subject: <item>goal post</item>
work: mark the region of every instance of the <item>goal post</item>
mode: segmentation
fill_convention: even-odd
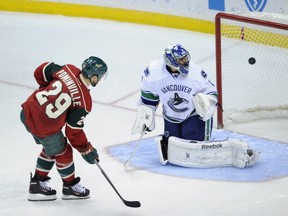
[[[215,16],[215,38],[216,60],[216,82],[219,95],[218,101],[221,106],[217,111],[217,127],[222,128],[231,121],[242,122],[258,119],[288,117],[288,15],[254,12],[239,14],[232,14],[221,12]]]

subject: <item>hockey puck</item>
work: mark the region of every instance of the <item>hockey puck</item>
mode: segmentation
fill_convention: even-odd
[[[248,59],[249,64],[254,65],[256,63],[256,59],[252,57]]]

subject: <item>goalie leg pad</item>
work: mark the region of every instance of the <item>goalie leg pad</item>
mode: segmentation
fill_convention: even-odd
[[[258,160],[261,154],[261,152],[250,150],[252,149],[248,149],[247,153],[248,151],[248,154],[247,161],[245,166],[246,168],[254,166]]]
[[[210,142],[205,142],[194,141],[177,138],[173,136],[169,138],[168,146],[169,144],[168,153],[168,161],[173,164],[186,167],[201,168],[207,168],[224,167],[233,166],[239,168],[245,168],[247,162],[250,157],[247,153],[248,145],[246,142],[240,140],[234,139],[222,140]]]

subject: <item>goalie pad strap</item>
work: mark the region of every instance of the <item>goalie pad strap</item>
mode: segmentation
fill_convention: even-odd
[[[233,166],[239,168],[244,168],[247,160],[247,154],[248,144],[245,142],[240,140],[234,139],[223,140],[210,142],[203,142],[186,140],[171,136],[168,141],[168,161],[173,164],[186,167],[203,168],[207,168],[224,167]]]

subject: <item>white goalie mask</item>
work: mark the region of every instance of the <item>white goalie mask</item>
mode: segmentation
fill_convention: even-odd
[[[188,51],[179,44],[175,44],[177,45],[169,45],[165,48],[164,59],[167,66],[174,68],[180,72],[181,74],[186,75],[188,74],[189,70],[190,55]]]

